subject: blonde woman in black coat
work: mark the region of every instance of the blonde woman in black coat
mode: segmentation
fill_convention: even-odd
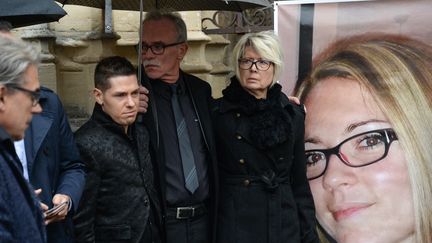
[[[313,201],[306,176],[306,167],[304,153],[304,111],[302,107],[291,103],[281,91],[281,87],[276,81],[281,71],[282,57],[280,46],[276,36],[269,32],[245,34],[234,48],[234,59],[236,75],[231,79],[231,83],[223,92],[223,97],[217,100],[213,111],[219,166],[220,190],[218,229],[218,243],[265,243],[314,242],[318,241],[315,229],[315,214]]]

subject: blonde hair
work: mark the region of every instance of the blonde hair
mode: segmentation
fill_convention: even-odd
[[[383,34],[364,34],[337,41],[314,59],[312,71],[300,87],[298,93],[302,101],[306,100],[309,93],[318,82],[330,77],[342,77],[358,81],[363,90],[369,91],[377,104],[394,128],[406,157],[413,197],[415,224],[415,242],[422,243],[432,242],[432,208],[429,204],[432,200],[432,154],[430,150],[432,143],[432,47],[421,42],[403,36]]]
[[[233,50],[232,62],[235,66],[235,73],[237,78],[240,79],[240,73],[238,64],[238,60],[243,57],[244,53],[246,47],[251,47],[264,59],[268,60],[272,62],[274,66],[274,70],[272,83],[270,87],[276,83],[279,78],[282,71],[283,56],[280,44],[277,36],[270,31],[264,31],[256,33],[249,33],[242,36],[239,40],[235,46]]]

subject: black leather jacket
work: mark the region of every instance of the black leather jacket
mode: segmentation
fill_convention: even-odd
[[[74,219],[77,242],[148,242],[143,239],[148,238],[149,228],[150,209],[155,219],[159,219],[159,202],[154,186],[152,165],[148,150],[149,144],[148,132],[142,124],[132,124],[125,135],[123,128],[113,122],[111,118],[102,111],[100,105],[96,104],[92,117],[75,134],[76,141],[81,154],[82,160],[87,166],[86,184],[77,213]]]

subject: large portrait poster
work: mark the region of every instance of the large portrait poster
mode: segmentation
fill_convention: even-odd
[[[329,1],[316,0],[314,1],[275,1],[275,14],[274,18],[275,26],[275,32],[279,35],[284,52],[285,64],[284,71],[280,81],[286,94],[291,94],[296,86],[309,71],[312,58],[324,48],[338,38],[367,32],[379,32],[405,34],[432,44],[432,0],[361,0]]]

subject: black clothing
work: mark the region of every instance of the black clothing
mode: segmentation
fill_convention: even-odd
[[[167,234],[167,242],[184,243],[210,243],[209,235],[210,237],[209,216],[207,213],[188,219],[183,219],[181,220],[177,219],[170,214],[170,210],[169,209],[166,220]]]
[[[159,80],[151,80],[144,73],[142,84],[148,88],[150,92],[149,97],[149,108],[147,113],[143,117],[143,121],[149,129],[150,135],[151,152],[160,185],[161,195],[163,199],[163,211],[166,218],[167,207],[173,207],[190,206],[194,204],[201,203],[203,198],[190,197],[184,201],[185,205],[175,203],[177,205],[170,205],[170,201],[174,199],[167,200],[167,194],[176,196],[180,196],[169,192],[175,187],[169,188],[174,183],[183,187],[184,192],[189,193],[184,186],[184,182],[179,151],[171,148],[178,148],[177,136],[175,130],[175,122],[170,103],[169,87]],[[212,101],[210,84],[194,76],[181,72],[180,75],[180,103],[186,106],[182,106],[187,125],[192,127],[189,131],[195,159],[202,161],[203,168],[198,168],[198,173],[200,186],[198,190],[208,191],[208,208],[210,224],[208,231],[213,239],[215,238],[216,217],[218,192],[217,188],[216,159],[216,154],[214,143],[213,131],[210,116],[210,106]],[[177,174],[176,182],[167,180],[168,173]],[[170,172],[168,166],[174,162],[177,168],[175,172]],[[167,227],[167,223],[165,219],[165,230],[172,230]],[[178,155],[172,156],[171,154],[173,150]],[[168,232],[167,235],[172,235],[173,232]],[[173,161],[172,158],[176,158],[177,162]],[[206,177],[203,172],[207,170]],[[160,86],[166,86],[165,90]],[[167,93],[165,98],[163,92]],[[188,194],[181,193],[183,196]]]
[[[180,154],[175,121],[171,106],[171,95],[170,84],[158,81],[151,80],[151,84],[154,91],[155,102],[158,110],[163,112],[158,112],[158,116],[161,129],[162,141],[164,149],[165,158],[171,158],[165,161],[166,199],[168,205],[172,206],[193,205],[202,202],[209,197],[207,161],[206,151],[198,121],[189,97],[186,93],[185,88],[185,84],[181,78],[178,82],[178,94],[179,100],[186,122],[189,133],[197,171],[200,186],[193,195],[186,189],[182,167],[182,162]]]
[[[99,104],[95,104],[92,116],[75,134],[76,141],[81,154],[82,161],[86,164],[87,169],[86,184],[79,207],[74,219],[77,242],[157,242],[158,233],[154,224],[158,221],[159,210],[158,208],[159,202],[156,190],[154,186],[153,171],[150,155],[148,150],[149,146],[148,133],[145,127],[137,123],[129,126],[127,135],[124,131],[124,128],[117,124],[104,112]],[[153,241],[148,234],[154,235]]]
[[[315,214],[313,201],[306,175],[306,165],[304,155],[304,112],[301,107],[289,103],[287,98],[281,91],[281,86],[276,84],[268,91],[266,99],[257,99],[243,89],[234,77],[229,85],[223,92],[224,96],[216,101],[213,116],[218,154],[220,181],[220,193],[218,231],[218,243],[274,243],[297,242],[318,242],[315,226]]]

